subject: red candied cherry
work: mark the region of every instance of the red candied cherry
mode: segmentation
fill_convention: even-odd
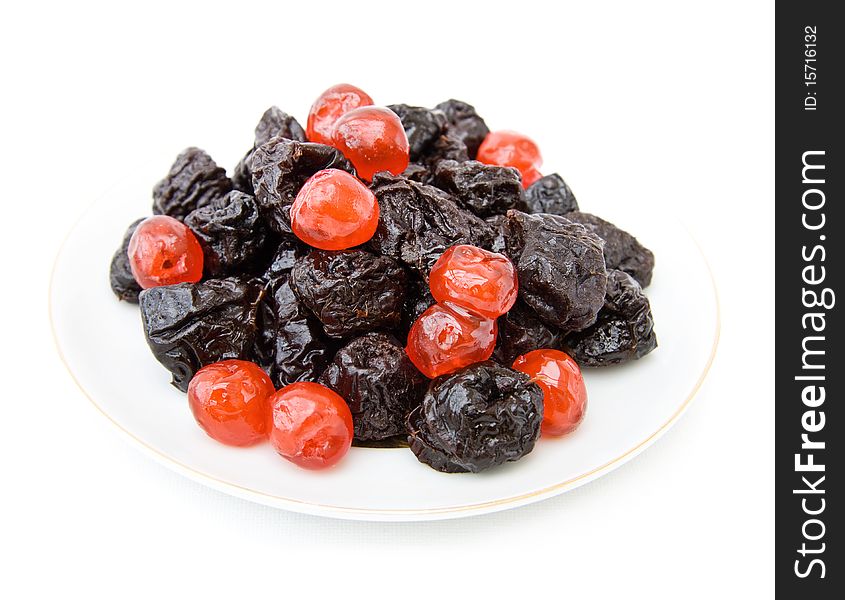
[[[332,145],[343,153],[346,158],[353,164],[359,177],[372,182],[373,175],[380,171],[388,171],[396,175],[402,173],[409,165],[409,143],[406,133],[398,116],[392,111],[386,108],[367,106],[349,111],[337,120],[333,134]]]
[[[332,144],[332,133],[336,120],[347,112],[359,107],[373,105],[373,100],[362,90],[352,85],[343,83],[331,87],[322,93],[313,104],[309,112],[306,128],[306,134],[309,141],[328,145]]]
[[[415,366],[427,377],[434,378],[474,363],[486,360],[491,356],[496,343],[497,325],[495,320],[476,315],[456,306],[437,303],[431,306],[419,316],[410,329],[407,340],[406,353]]]
[[[559,436],[569,433],[578,427],[584,416],[587,402],[587,395],[582,374],[578,364],[567,354],[561,351],[549,349],[539,349],[527,353],[517,358],[513,364],[513,369],[526,373],[542,389],[544,396],[544,416],[541,426],[542,435]]]
[[[190,381],[188,392],[189,406],[197,422],[210,437],[225,444],[235,446],[248,446],[266,438],[268,429],[267,416],[269,399],[275,391],[272,381],[260,367],[253,362],[238,360],[225,360],[202,367]]]
[[[539,169],[542,165],[542,159],[539,148],[533,140],[521,134],[510,131],[497,131],[488,134],[480,146],[477,155],[477,160],[483,163],[516,168],[521,173],[523,186],[527,187],[542,176]]]
[[[278,453],[298,466],[309,469],[322,469],[334,465],[349,451],[353,437],[353,424],[351,412],[343,398],[325,386],[310,382],[298,382],[280,389],[270,399],[271,412],[270,441]]]
[[[132,273],[139,285],[144,289],[187,282],[196,282],[201,279],[203,270],[203,251],[194,233],[180,221],[166,215],[156,215],[141,222],[131,237],[128,247],[128,256]]]
[[[350,248],[364,243],[372,237],[378,224],[379,208],[375,195],[355,177],[344,171],[333,169],[327,169],[318,172],[307,181],[296,196],[290,212],[292,230],[297,237],[310,246],[325,250],[340,250]]]
[[[470,245],[457,245],[449,248],[443,253],[431,269],[429,281],[431,293],[435,300],[441,303],[452,303],[482,316],[494,319],[506,313],[513,305],[517,297],[518,284],[516,272],[510,260],[502,254],[495,253]]]

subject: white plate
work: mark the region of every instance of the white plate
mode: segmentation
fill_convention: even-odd
[[[717,345],[719,328],[718,304],[710,271],[697,246],[683,227],[672,219],[593,209],[633,233],[656,253],[658,267],[648,292],[655,317],[659,346],[651,355],[625,366],[585,371],[589,400],[587,415],[578,431],[561,439],[541,439],[531,454],[519,461],[480,475],[439,473],[418,462],[410,450],[353,448],[343,462],[327,472],[303,471],[278,457],[267,444],[241,450],[221,445],[208,438],[192,420],[184,395],[169,385],[169,373],[153,358],[144,340],[137,306],[116,301],[108,286],[108,264],[129,222],[149,213],[151,177],[138,174],[115,187],[83,216],[69,235],[56,261],[50,294],[52,322],[59,351],[78,385],[102,413],[140,447],[165,465],[201,483],[236,496],[280,508],[312,514],[363,520],[432,520],[492,512],[541,500],[585,484],[630,460],[664,433],[684,412],[708,371]]]

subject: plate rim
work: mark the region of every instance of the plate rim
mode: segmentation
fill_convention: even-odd
[[[284,497],[247,487],[224,480],[185,464],[150,445],[119,423],[101,407],[79,380],[68,362],[61,345],[54,320],[53,293],[58,265],[69,239],[82,221],[99,202],[94,201],[83,211],[66,233],[53,261],[47,293],[47,305],[51,336],[58,356],[75,385],[102,416],[123,434],[134,445],[160,464],[196,482],[221,492],[270,507],[318,516],[352,520],[379,521],[424,521],[457,518],[490,513],[515,508],[562,494],[585,484],[627,463],[654,443],[673,426],[686,411],[700,390],[710,371],[716,355],[721,335],[721,308],[719,292],[714,272],[699,242],[685,224],[675,216],[693,243],[707,270],[712,290],[715,309],[715,324],[712,341],[707,361],[692,388],[673,414],[653,432],[625,452],[588,471],[560,482],[527,492],[493,500],[461,505],[423,509],[415,508],[408,509],[386,508],[375,509],[319,503]]]

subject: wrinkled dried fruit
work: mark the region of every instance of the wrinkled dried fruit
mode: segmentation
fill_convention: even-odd
[[[405,418],[408,412],[418,404],[425,388],[425,379],[409,360],[402,347],[392,336],[381,333],[370,333],[353,340],[338,351],[329,367],[320,378],[319,382],[331,388],[346,400],[352,413],[356,440],[381,440],[405,433]]]
[[[483,247],[488,246],[493,236],[492,229],[486,222],[469,212],[458,207],[447,194],[436,188],[409,181],[403,178],[378,175],[372,187],[380,206],[379,224],[369,246],[377,252],[401,261],[427,279],[430,268],[447,248],[457,244],[467,244]]]
[[[195,209],[208,205],[211,201],[228,193],[232,188],[232,183],[226,175],[225,170],[219,167],[204,150],[192,147],[185,150],[177,158],[166,177],[155,186],[153,192],[153,213],[167,215],[181,220]]]
[[[380,328],[392,328],[399,324],[405,296],[405,274],[400,265],[388,257],[380,256],[361,250],[329,251],[315,250],[297,261],[290,275],[290,284],[297,296],[317,317],[323,325],[326,334],[332,337],[343,337]]]
[[[281,137],[276,137],[256,148],[250,163],[256,199],[268,224],[278,233],[290,233],[290,208],[297,194],[307,180],[317,172],[326,169],[339,169],[354,174],[352,166],[339,151],[331,147],[319,144],[297,142]]]
[[[493,358],[502,364],[512,364],[517,357],[530,351],[540,348],[560,348],[563,337],[557,330],[543,323],[532,309],[519,299],[507,313],[497,320],[498,328],[497,344],[494,350]]]
[[[475,161],[466,161],[461,163],[454,161],[440,161],[435,168],[433,185],[452,195],[460,205],[482,218],[503,213],[512,208],[521,209],[525,208],[525,195],[519,173],[516,169],[485,164]]]
[[[269,436],[271,444],[282,457],[301,467],[309,469],[321,469],[333,466],[349,451],[353,436],[353,426],[351,413],[345,401],[333,391],[317,383],[299,382],[281,389],[270,398],[271,420]]]
[[[313,104],[309,112],[307,123],[307,136],[309,141],[323,144],[331,145],[333,131],[337,120],[344,114],[358,107],[374,105],[373,100],[362,90],[349,84],[337,84],[324,91]]]
[[[408,334],[406,352],[418,370],[431,379],[476,362],[487,360],[492,354],[496,341],[497,329],[496,320],[473,314],[457,306],[434,304],[422,313],[412,326]]]
[[[517,276],[513,265],[509,259],[503,255],[468,245],[459,245],[451,247],[444,252],[432,268],[429,279],[432,296],[441,304],[448,303],[459,306],[476,314],[494,319],[507,312],[516,300],[518,288]]]
[[[474,106],[458,100],[451,99],[437,105],[437,109],[444,113],[450,125],[450,133],[464,143],[467,149],[469,158],[475,159],[479,147],[489,132],[485,122],[476,112]]]
[[[343,171],[335,169],[328,169],[317,173],[308,180],[298,193],[290,211],[291,226],[294,234],[302,241],[316,248],[327,250],[342,250],[363,244],[371,238],[378,224],[379,208],[374,194],[355,177]]]
[[[565,339],[564,344],[575,359],[583,366],[601,366],[618,364],[641,358],[656,348],[657,342],[654,330],[654,324],[649,302],[639,284],[628,274],[618,270],[613,270],[608,273],[607,291],[604,305],[595,324],[587,329],[571,334]]]
[[[618,269],[629,274],[640,283],[641,287],[646,287],[650,284],[655,263],[654,256],[652,252],[640,244],[634,236],[606,221],[594,215],[578,211],[574,211],[564,215],[568,219],[582,225],[605,241],[604,250],[605,260],[608,269]]]
[[[410,152],[410,160],[415,161],[428,151],[439,137],[443,134],[447,124],[445,115],[439,111],[435,111],[422,107],[410,106],[406,104],[395,104],[387,107],[399,117],[407,136]]]
[[[519,295],[537,314],[547,324],[565,331],[573,331],[583,329],[593,324],[603,304],[607,277],[601,239],[580,225],[559,216],[546,214],[530,215],[511,210],[508,214],[508,254],[516,265],[520,288]]]
[[[196,282],[201,279],[203,272],[203,251],[194,233],[186,225],[171,217],[160,214],[146,219],[137,226],[130,239],[127,251],[131,272],[139,285],[144,289],[187,282]]]
[[[559,350],[541,348],[527,353],[518,357],[513,364],[513,369],[527,374],[543,391],[544,415],[541,427],[542,436],[562,436],[576,429],[583,419],[587,404],[587,394],[580,368],[570,356]]]
[[[264,113],[254,131],[254,142],[253,146],[235,167],[232,177],[233,186],[237,190],[254,195],[250,164],[255,148],[267,142],[275,136],[302,142],[307,142],[305,132],[295,118],[281,110],[277,107],[273,106]]]
[[[469,160],[466,144],[449,132],[437,138],[426,153],[420,157],[420,161],[429,171],[433,171],[440,162],[450,160],[461,162]]]
[[[291,288],[285,274],[276,279],[271,280],[267,287],[268,293],[261,305],[261,329],[258,347],[262,362],[266,364],[275,384],[280,387],[299,381],[316,379],[329,363],[335,351],[335,346],[325,335],[321,324],[296,296]]]
[[[566,216],[572,211],[578,210],[578,203],[570,188],[557,173],[542,177],[528,187],[525,191],[525,201],[528,213],[545,213]]]
[[[260,214],[258,205],[253,197],[238,191],[232,191],[223,197],[217,198],[209,204],[190,213],[183,222],[193,231],[202,247],[204,256],[204,275],[209,279],[239,272],[255,271],[264,261],[260,260],[266,252],[268,241],[268,233]]]
[[[131,237],[137,227],[144,219],[143,218],[135,221],[129,226],[125,233],[121,244],[113,256],[110,266],[110,285],[112,290],[118,299],[132,303],[137,303],[139,294],[142,289],[138,284],[131,270],[128,253],[128,248]]]
[[[282,235],[273,257],[264,275],[264,279],[269,280],[273,280],[283,276],[287,276],[294,265],[297,258],[303,256],[309,252],[310,248],[299,240],[294,235]]]
[[[188,389],[189,406],[197,422],[210,437],[224,444],[235,446],[248,446],[263,440],[267,437],[269,404],[269,398],[276,390],[265,372],[253,362],[237,360],[226,360],[206,366],[197,372],[191,380]]]
[[[143,326],[148,344],[157,360],[171,372],[173,385],[183,391],[187,390],[191,378],[203,366],[226,359],[252,360],[257,328],[258,305],[264,293],[263,287],[253,282],[233,277],[222,279],[213,279],[197,284],[186,283],[152,288],[143,291],[139,297]]]
[[[412,450],[420,461],[441,472],[480,472],[503,463],[518,460],[531,452],[540,434],[540,426],[543,416],[543,392],[524,374],[491,362],[483,362],[465,368],[453,374],[432,381],[419,408],[411,412],[408,418],[409,443]]]
[[[387,108],[367,106],[349,111],[338,119],[333,130],[332,143],[354,166],[358,177],[371,182],[375,173],[385,171],[398,175],[406,169],[409,163],[409,142],[401,121],[396,114]]]
[[[483,163],[516,168],[521,174],[523,187],[527,187],[542,177],[538,169],[542,166],[542,158],[538,147],[535,142],[526,136],[512,131],[498,131],[489,133],[484,140],[478,150],[477,160]]]
[[[402,339],[406,339],[409,331],[412,325],[422,313],[436,302],[430,292],[429,285],[422,279],[415,277],[411,277],[406,287],[407,290],[405,303],[403,307],[401,323],[396,334]]]

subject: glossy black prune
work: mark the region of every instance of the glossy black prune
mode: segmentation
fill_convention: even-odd
[[[452,195],[460,205],[482,218],[504,213],[510,208],[525,209],[525,193],[523,189],[519,172],[514,168],[489,165],[474,161],[459,162],[445,159],[437,164],[434,171],[433,185]]]
[[[320,170],[332,168],[339,169],[355,174],[353,167],[338,150],[321,144],[300,142],[277,136],[256,148],[250,161],[249,167],[252,174],[255,195],[265,219],[274,231],[281,233],[290,233],[290,206],[306,180]]]
[[[405,433],[405,419],[410,410],[419,404],[425,385],[425,379],[408,358],[403,348],[393,336],[382,333],[370,333],[353,340],[338,351],[332,362],[318,381],[331,388],[346,400],[352,413],[355,439],[361,441],[382,440]]]
[[[112,290],[118,299],[132,303],[138,303],[138,297],[142,289],[133,276],[130,266],[128,255],[128,246],[132,235],[137,227],[144,219],[142,218],[135,221],[129,226],[124,235],[121,245],[114,253],[110,266],[110,285]]]
[[[420,183],[426,184],[430,184],[433,178],[433,176],[429,168],[424,165],[417,163],[410,163],[408,167],[401,173],[401,177]]]
[[[214,279],[195,284],[188,283],[150,288],[142,292],[139,297],[143,327],[147,341],[156,359],[172,373],[172,385],[186,392],[188,384],[197,370],[206,365],[225,359],[237,359],[252,360],[256,338],[258,306],[264,294],[262,286],[252,281],[233,277],[222,279]]]
[[[294,265],[297,258],[305,255],[310,251],[310,247],[300,241],[293,234],[280,236],[280,240],[272,259],[269,264],[263,277],[268,280],[276,279],[282,276],[287,276]]]
[[[433,171],[439,162],[447,160],[453,160],[459,162],[464,162],[470,159],[466,146],[460,139],[449,133],[437,137],[431,145],[428,151],[418,160],[430,171]]]
[[[266,253],[269,235],[259,211],[258,205],[253,197],[238,191],[231,191],[226,196],[214,199],[211,203],[192,212],[183,221],[195,234],[202,247],[204,255],[203,271],[206,278],[214,278],[238,272],[255,271],[258,259]]]
[[[412,411],[408,417],[409,445],[419,460],[441,472],[479,472],[504,463],[518,460],[530,452],[540,434],[540,426],[543,416],[543,394],[539,387],[525,374],[488,361],[466,367],[452,374],[439,377],[431,382],[419,408]]]
[[[525,200],[528,213],[546,213],[565,216],[572,211],[578,210],[578,203],[570,188],[558,174],[554,173],[542,177],[528,187],[525,192]]]
[[[516,267],[519,283],[519,297],[534,310],[542,321],[565,332],[580,330],[593,324],[603,304],[607,279],[602,240],[583,226],[556,215],[544,214],[531,215],[511,210],[506,221],[508,253]]]
[[[456,244],[468,244],[484,247],[489,246],[493,237],[492,227],[483,220],[458,206],[449,195],[435,187],[420,184],[403,178],[376,174],[372,188],[380,205],[380,215],[377,229],[369,244],[376,252],[403,262],[426,280],[431,267],[447,248]]]
[[[640,358],[655,349],[657,344],[649,301],[637,281],[628,274],[619,270],[611,270],[608,274],[608,281],[605,301],[595,324],[584,330],[570,334],[564,341],[564,345],[580,366],[601,366],[619,364]]]
[[[290,284],[297,296],[317,317],[329,337],[343,337],[380,328],[392,328],[399,324],[405,296],[406,273],[397,262],[386,256],[379,256],[360,249],[339,251],[312,250],[309,254],[297,260],[290,274]]]
[[[402,312],[402,318],[398,332],[406,336],[412,325],[423,312],[436,302],[431,294],[428,283],[419,278],[414,277],[408,282],[406,298]]]
[[[514,360],[521,355],[537,349],[559,349],[563,336],[558,330],[543,323],[532,309],[519,299],[508,312],[497,320],[498,330],[497,341],[492,358],[505,365],[512,365]]]
[[[291,288],[286,274],[270,281],[267,286],[268,293],[261,305],[262,326],[259,346],[263,364],[267,367],[274,384],[279,388],[298,381],[313,381],[322,373],[329,363],[335,351],[335,344],[325,336],[321,325],[308,308],[300,302]]]
[[[181,220],[194,210],[210,204],[212,200],[223,196],[232,190],[232,182],[226,175],[225,170],[219,167],[207,153],[200,149],[192,147],[182,152],[177,158],[166,177],[153,188],[153,213],[167,215]]]
[[[581,224],[605,241],[604,252],[606,263],[608,269],[618,269],[631,275],[643,287],[647,287],[651,282],[655,261],[654,254],[640,243],[635,237],[611,223],[591,214],[574,210],[564,216],[569,220]]]
[[[399,117],[408,138],[411,161],[417,161],[433,145],[439,136],[443,133],[447,123],[445,115],[441,112],[405,104],[394,104],[387,107]]]
[[[484,121],[476,112],[474,106],[458,100],[451,99],[437,105],[437,109],[444,113],[450,126],[450,132],[463,142],[467,149],[469,158],[475,159],[479,147],[489,132],[489,129]]]
[[[275,106],[271,106],[262,116],[254,131],[254,145],[241,160],[235,168],[232,177],[234,188],[254,196],[252,177],[249,165],[255,148],[265,143],[276,136],[303,142],[307,141],[305,132],[296,119]]]

